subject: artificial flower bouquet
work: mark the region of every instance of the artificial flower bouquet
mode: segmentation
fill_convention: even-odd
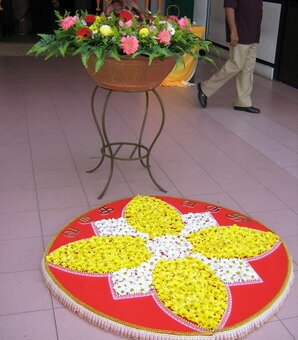
[[[212,43],[199,37],[190,31],[191,23],[187,17],[179,18],[175,16],[165,17],[159,14],[151,15],[149,12],[142,16],[134,15],[130,12],[124,10],[117,14],[113,13],[108,14],[93,15],[82,11],[71,17],[68,12],[63,16],[58,12],[56,12],[57,20],[59,26],[52,35],[43,34],[39,34],[41,40],[34,45],[28,53],[32,53],[38,55],[43,54],[46,58],[70,55],[81,55],[82,61],[86,68],[91,55],[95,56],[96,61],[95,68],[95,73],[102,67],[104,62],[107,57],[111,57],[120,61],[122,55],[130,56],[132,59],[140,55],[147,57],[149,64],[156,58],[163,59],[167,57],[174,57],[178,63],[183,61],[183,55],[188,54],[197,59],[202,59],[213,63],[213,61],[208,55]]]

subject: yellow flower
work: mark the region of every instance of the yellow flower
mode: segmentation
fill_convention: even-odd
[[[279,239],[279,237],[271,232],[265,232],[253,229],[246,228],[233,225],[234,226],[208,227],[196,233],[191,234],[186,238],[193,244],[193,251],[204,255],[208,257],[229,258],[247,258],[259,255],[271,249],[276,244]]]
[[[89,28],[92,32],[96,32],[98,30],[98,26],[95,24],[91,24],[93,25],[89,26]]]
[[[96,16],[95,22],[97,23],[101,23],[106,20],[105,19],[103,16]]]
[[[101,274],[106,273],[113,272],[122,268],[131,268],[137,266],[146,261],[150,258],[150,254],[145,246],[145,242],[142,238],[126,236],[112,237],[100,237],[94,236],[90,238],[77,241],[61,247],[55,250],[46,256],[46,261],[71,270],[84,272]]]
[[[102,25],[99,30],[100,30],[101,34],[104,36],[110,36],[114,35],[114,33],[112,29],[109,25]]]
[[[181,215],[171,206],[159,199],[147,196],[137,196],[128,204],[125,210],[125,216],[129,224],[133,226],[138,231],[148,233],[151,238],[169,234],[172,235],[178,235],[184,227]]]
[[[148,28],[144,28],[140,29],[139,33],[140,37],[145,38],[149,35],[149,31]]]
[[[226,309],[228,298],[227,292],[224,284],[207,265],[200,260],[189,257],[181,260],[160,261],[156,266],[153,272],[153,281],[157,294],[165,305],[169,308],[176,314],[180,315],[202,326],[207,329],[213,329],[217,327]],[[220,307],[219,301],[223,302]]]

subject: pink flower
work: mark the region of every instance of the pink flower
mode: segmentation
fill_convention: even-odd
[[[184,29],[188,29],[190,25],[189,21],[186,17],[182,17],[184,18],[179,19],[178,23],[180,27],[180,28]]]
[[[132,20],[126,21],[120,20],[119,23],[120,27],[123,27],[121,28],[126,27],[131,27],[132,25]]]
[[[170,45],[172,35],[171,34],[168,30],[165,29],[159,33],[157,37],[157,40],[159,40],[161,44],[162,43],[166,45]]]
[[[137,51],[139,44],[138,39],[132,36],[125,36],[127,37],[123,37],[120,41],[121,41],[121,48],[122,48],[124,53],[128,55],[131,54],[135,53]]]
[[[61,23],[62,29],[66,30],[73,26],[76,22],[78,18],[77,16],[68,16],[63,19],[62,19]]]

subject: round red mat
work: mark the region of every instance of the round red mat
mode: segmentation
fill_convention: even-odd
[[[123,218],[125,207],[133,198],[126,198],[96,208],[80,216],[65,226],[54,236],[45,253],[42,263],[42,269],[45,283],[54,295],[71,310],[96,326],[104,328],[126,337],[133,337],[141,339],[199,339],[203,338],[222,339],[243,336],[260,326],[278,310],[288,294],[293,277],[291,258],[282,240],[279,240],[271,250],[257,257],[245,259],[246,264],[259,278],[253,282],[236,282],[224,283],[228,293],[228,307],[219,325],[213,330],[207,330],[196,324],[176,315],[157,298],[153,290],[144,294],[118,296],[114,288],[110,274],[98,275],[72,271],[47,262],[45,257],[53,251],[67,244],[94,236],[101,236],[100,225],[96,221],[116,219]],[[228,226],[236,224],[239,226],[264,231],[270,231],[266,226],[240,213],[210,203],[188,200],[183,198],[163,197],[156,197],[172,206],[183,216],[190,213],[200,216],[205,213],[219,226]]]

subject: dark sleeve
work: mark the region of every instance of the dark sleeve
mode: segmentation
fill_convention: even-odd
[[[227,7],[235,9],[237,6],[237,0],[224,0],[224,7]]]

